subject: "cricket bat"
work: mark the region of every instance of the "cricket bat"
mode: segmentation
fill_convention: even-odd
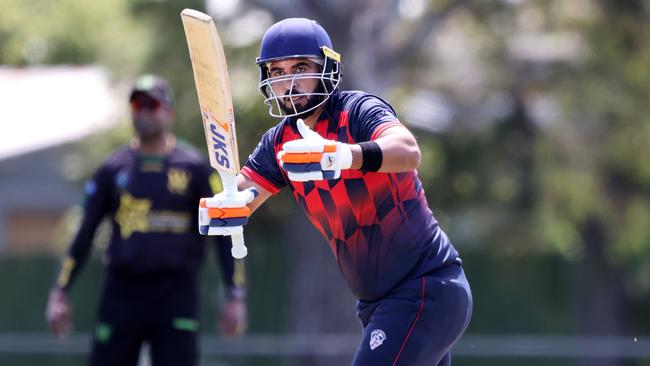
[[[192,9],[186,9],[181,12],[181,17],[187,41],[201,113],[209,156],[210,165],[217,170],[222,182],[224,195],[235,198],[237,191],[236,177],[240,170],[235,125],[231,92],[227,66],[223,47],[213,20],[209,15]],[[236,258],[244,258],[248,251],[244,244],[243,233],[232,234],[232,255]]]

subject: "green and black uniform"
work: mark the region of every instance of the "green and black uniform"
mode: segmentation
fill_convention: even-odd
[[[150,342],[154,365],[192,365],[198,362],[198,274],[204,255],[205,240],[198,232],[197,209],[200,198],[213,196],[213,187],[219,188],[219,179],[197,152],[187,146],[176,146],[165,156],[145,156],[128,147],[118,150],[100,166],[85,188],[84,216],[80,227],[65,258],[55,285],[67,291],[80,268],[87,258],[95,231],[103,218],[108,215],[112,223],[112,235],[104,259],[107,270],[98,311],[98,317],[91,359],[91,365],[136,365],[142,341]],[[233,261],[230,252],[230,237],[216,237],[216,248],[228,296],[241,296],[243,289],[243,263]]]

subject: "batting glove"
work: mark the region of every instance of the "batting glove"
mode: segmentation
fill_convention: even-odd
[[[352,153],[350,148],[347,144],[331,140],[325,139],[305,125],[303,119],[298,119],[297,126],[302,138],[297,140],[286,142],[277,156],[280,162],[281,166],[288,174],[289,179],[293,181],[308,181],[330,179],[335,179],[339,178],[341,174],[341,170],[350,168],[352,161]]]
[[[243,227],[248,221],[251,211],[247,206],[259,193],[256,189],[251,187],[242,191],[239,191],[234,194],[219,193],[210,198],[201,198],[200,202],[198,215],[199,219],[199,232],[203,235],[241,235],[243,232]]]

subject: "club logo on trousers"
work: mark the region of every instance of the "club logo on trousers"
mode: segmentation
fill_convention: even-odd
[[[371,334],[369,344],[369,345],[372,351],[373,350],[382,345],[385,340],[387,339],[386,335],[384,331],[380,329],[376,329],[371,332]]]

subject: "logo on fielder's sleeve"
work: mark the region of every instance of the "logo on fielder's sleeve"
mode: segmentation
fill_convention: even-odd
[[[373,350],[382,345],[385,340],[387,339],[386,335],[384,331],[380,329],[376,329],[371,332],[371,335],[369,343],[370,348]]]
[[[94,194],[96,192],[97,188],[97,186],[94,180],[89,180],[91,181],[87,181],[84,187],[84,190],[85,194],[89,196]]]
[[[127,171],[121,169],[115,177],[115,183],[118,188],[123,189],[128,185],[129,176]]]

